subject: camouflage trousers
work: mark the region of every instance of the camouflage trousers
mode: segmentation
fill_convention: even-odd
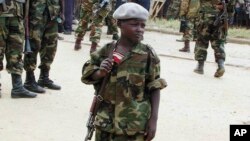
[[[99,8],[99,3],[95,3],[93,8],[93,12],[94,16],[93,17],[91,26],[90,41],[92,42],[99,43],[100,41],[101,36],[102,32],[102,29],[104,20],[108,14],[111,10],[111,4],[108,5],[101,8]]]
[[[24,38],[24,30],[23,21],[21,18],[17,17],[0,17],[0,61],[2,62],[4,58],[4,54],[6,57],[7,64],[6,68],[9,73],[13,73],[21,75],[23,70],[23,62],[22,57]]]
[[[99,43],[101,38],[103,23],[105,18],[108,14],[110,11],[110,5],[100,8],[99,5],[99,1],[97,0],[87,0],[89,1],[84,1],[81,8],[80,16],[80,20],[77,28],[75,32],[78,39],[83,39],[87,31],[88,27],[88,23],[91,21],[91,26],[90,41],[92,42]]]
[[[225,56],[226,56],[224,49],[224,44],[226,39],[227,33],[222,23],[216,26],[213,25],[215,18],[216,17],[204,17],[200,22],[198,26],[197,33],[198,31],[197,38],[197,39],[195,47],[195,60],[200,61],[205,61],[207,57],[207,49],[209,46],[209,41],[214,51],[215,61],[217,62],[219,58],[225,60]]]
[[[24,69],[27,71],[33,71],[36,69],[37,61],[37,57],[38,53],[40,54],[40,58],[41,64],[40,62],[39,68],[50,69],[50,67],[54,59],[57,49],[57,42],[58,24],[56,20],[51,20],[48,12],[47,9],[44,13],[40,12],[37,13],[33,15],[30,15],[30,41],[31,49],[33,53],[26,55],[25,54],[24,61]],[[41,15],[38,14],[41,13]]]
[[[81,4],[80,13],[80,17],[77,29],[75,31],[75,36],[79,39],[83,39],[83,38],[85,35],[88,29],[88,24],[90,23],[92,15],[92,11],[93,5],[95,1],[93,0],[86,0]]]
[[[143,138],[145,138],[143,134],[136,134],[132,136],[122,135],[117,135],[102,131],[98,129],[96,129],[95,140],[96,141],[145,141],[145,139]]]
[[[112,10],[110,11],[106,17],[106,20],[105,18],[108,28],[108,33],[113,34],[118,34],[118,28],[116,22],[116,21],[113,17],[113,12],[114,14],[116,4],[116,0],[113,1],[111,7],[112,5]]]
[[[187,24],[184,31],[183,38],[184,41],[191,41],[193,38],[193,31],[194,25],[192,21],[193,20],[186,20],[186,24]]]

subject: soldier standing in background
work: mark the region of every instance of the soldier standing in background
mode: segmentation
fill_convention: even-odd
[[[226,55],[225,53],[224,46],[226,39],[228,27],[228,22],[227,24],[228,16],[222,17],[227,19],[223,20],[225,19],[220,19],[218,23],[215,22],[223,12],[224,11],[226,11],[229,17],[232,17],[234,12],[235,0],[233,0],[227,1],[226,5],[223,4],[222,1],[218,0],[200,0],[200,13],[199,11],[200,21],[198,27],[198,35],[195,47],[195,58],[198,62],[197,68],[193,71],[199,74],[203,74],[204,72],[203,67],[204,69],[204,62],[206,61],[207,55],[207,49],[209,45],[209,41],[214,51],[215,60],[218,65],[218,68],[214,75],[214,77],[219,77],[223,76],[224,72],[225,72],[224,63]]]
[[[86,84],[93,84],[95,87],[97,92],[102,91],[102,94],[98,95],[102,100],[96,114],[94,125],[96,133],[95,136],[95,141],[150,141],[154,138],[156,131],[160,98],[160,90],[166,87],[166,81],[160,77],[160,61],[153,48],[141,43],[145,28],[145,23],[148,18],[149,14],[147,10],[141,6],[135,3],[126,3],[122,5],[114,12],[113,17],[118,20],[117,24],[121,31],[121,39],[116,43],[109,43],[107,44],[99,50],[91,54],[91,60],[86,62],[83,68],[82,77],[82,82]],[[107,82],[103,80],[104,78],[108,82],[103,85],[105,89],[100,90],[102,81]]]
[[[185,20],[185,24],[183,32],[183,36],[184,46],[182,49],[179,49],[180,52],[190,52],[190,42],[193,38],[193,30],[195,30],[194,27],[194,22],[196,17],[197,17],[199,9],[200,3],[200,1],[198,0],[182,0],[181,3],[179,16],[181,17],[179,18]]]
[[[23,62],[22,58],[24,38],[24,24],[23,26],[24,12],[23,14],[25,0],[17,0],[19,1],[11,0],[6,1],[4,0],[0,0],[0,72],[3,68],[3,58],[5,53],[7,63],[6,67],[7,71],[11,74],[12,81],[12,85],[11,96],[13,98],[32,98],[36,97],[36,94],[30,92],[23,87],[22,80],[21,76],[23,71]]]
[[[111,4],[112,0],[111,1],[107,0],[100,0],[102,1],[94,0],[83,0],[81,12],[81,17],[77,28],[75,32],[76,32],[76,39],[75,46],[75,50],[79,50],[81,47],[81,41],[82,41],[84,36],[86,33],[88,26],[88,22],[90,21],[90,17],[92,21],[90,26],[91,28],[90,38],[91,44],[90,53],[94,52],[96,50],[97,46],[100,41],[102,30],[103,23],[105,18],[111,10]]]
[[[116,5],[116,0],[113,0],[111,4],[112,8],[111,10],[105,19],[105,20],[107,24],[107,34],[109,35],[113,35],[112,39],[114,40],[118,40],[119,39],[118,32],[118,28],[116,22],[117,21],[113,18],[113,14],[116,8],[115,9]]]
[[[34,1],[32,0],[30,3],[29,21],[30,33],[30,43],[33,53],[24,56],[24,68],[26,71],[26,80],[24,86],[28,90],[39,93],[43,93],[46,91],[41,87],[46,87],[50,89],[59,90],[62,88],[53,82],[49,77],[49,72],[55,56],[57,48],[57,44],[58,24],[59,23],[63,22],[64,18],[64,0],[38,0]],[[39,66],[40,70],[40,76],[38,82],[36,82],[34,72],[37,66],[37,56],[39,52],[41,62]]]

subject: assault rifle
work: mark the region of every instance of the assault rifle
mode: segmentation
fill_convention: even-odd
[[[223,7],[223,11],[217,16],[215,21],[214,21],[213,25],[216,26],[220,23],[221,23],[222,20],[224,25],[225,31],[229,30],[228,29],[228,18],[227,5],[225,0],[221,0],[222,5]]]
[[[87,134],[84,141],[92,140],[91,139],[95,130],[95,128],[94,123],[97,112],[100,106],[103,101],[103,93],[108,80],[109,79],[111,74],[109,72],[103,79],[99,90],[94,97],[92,102],[89,114],[89,117],[86,125],[87,127]],[[111,48],[109,53],[108,56],[111,60],[113,57],[113,50],[115,45],[114,41],[112,44],[112,48]]]
[[[25,43],[24,50],[24,54],[28,54],[32,53],[31,46],[30,47],[30,42],[29,37],[30,39],[29,32],[29,8],[30,0],[26,0],[25,7],[25,15],[24,19],[25,29]]]

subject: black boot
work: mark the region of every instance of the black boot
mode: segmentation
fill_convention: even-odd
[[[225,72],[224,64],[224,60],[220,59],[216,62],[218,63],[218,68],[214,75],[214,77],[222,77]]]
[[[51,80],[49,78],[49,70],[47,69],[41,69],[40,76],[38,81],[38,85],[40,85],[42,87],[46,87],[50,89],[56,90],[60,90],[61,88],[61,86],[57,85]]]
[[[194,72],[200,74],[204,74],[204,68],[203,70],[204,66],[204,61],[198,61],[198,65],[197,66],[194,70]]]
[[[33,98],[37,96],[35,93],[32,93],[27,90],[23,87],[22,82],[21,75],[15,74],[12,73],[11,75],[12,79],[12,83],[13,87],[11,91],[11,97],[14,98]]]
[[[188,40],[184,42],[184,47],[181,49],[178,50],[181,52],[190,52],[190,40],[189,42]]]
[[[26,74],[26,79],[24,85],[25,88],[30,91],[38,93],[45,93],[45,90],[37,84],[36,80],[35,79],[34,72],[32,71],[27,71]]]

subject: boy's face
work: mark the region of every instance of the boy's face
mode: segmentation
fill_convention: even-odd
[[[125,20],[119,21],[121,22],[117,25],[120,27],[121,31],[121,37],[127,38],[129,40],[134,43],[138,43],[143,40],[143,36],[145,28],[145,22],[146,22],[145,20],[137,19],[128,19],[130,20]]]

